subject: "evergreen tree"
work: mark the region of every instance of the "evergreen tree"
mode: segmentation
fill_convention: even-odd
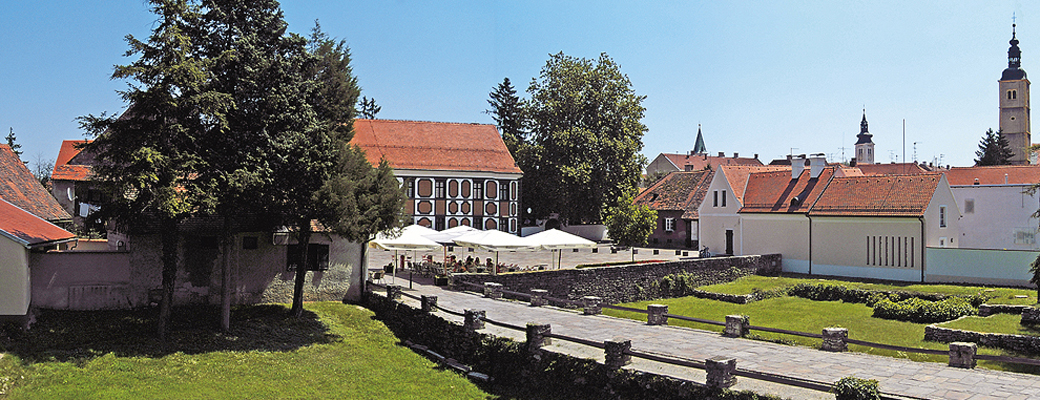
[[[485,113],[491,115],[502,135],[504,141],[514,158],[517,159],[519,148],[527,142],[526,129],[526,122],[524,105],[507,76],[491,93],[488,102],[491,108],[486,110]]]
[[[976,153],[977,158],[975,161],[977,166],[1010,165],[1014,153],[1007,140],[1000,131],[995,133],[991,128],[984,135],[979,144],[979,149]]]
[[[16,142],[16,137],[13,131],[13,128],[10,128],[9,134],[5,138],[8,146],[9,146],[16,156],[20,157],[23,152],[18,150],[22,146]]]
[[[358,112],[362,118],[369,119],[375,119],[379,111],[381,111],[381,107],[376,104],[375,100],[366,97],[362,97],[358,104],[359,108]]]
[[[530,117],[532,133],[530,153],[522,156],[525,186],[522,203],[536,211],[531,217],[539,218],[555,211],[572,224],[602,223],[605,216],[604,210],[620,203],[626,194],[637,189],[646,160],[639,152],[642,147],[641,137],[647,129],[641,122],[645,109],[641,104],[645,96],[636,95],[629,80],[609,56],[603,54],[596,60],[569,57],[561,52],[551,56],[538,78],[532,81],[528,91],[532,95],[527,113]]]

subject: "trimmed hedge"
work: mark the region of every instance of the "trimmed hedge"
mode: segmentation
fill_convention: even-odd
[[[835,394],[837,400],[880,400],[878,388],[878,381],[870,379],[863,379],[849,376],[842,378],[834,384],[831,392]]]
[[[973,315],[977,312],[968,299],[952,297],[938,301],[930,301],[917,298],[912,298],[897,302],[891,300],[887,298],[881,298],[873,305],[874,311],[872,316],[880,318],[922,323],[932,323],[953,320],[966,315]]]

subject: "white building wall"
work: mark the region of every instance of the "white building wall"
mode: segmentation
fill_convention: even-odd
[[[30,302],[30,280],[28,264],[28,250],[20,244],[4,236],[0,236],[0,316],[22,316],[27,314]]]
[[[927,247],[942,247],[953,248],[960,247],[960,231],[959,227],[961,214],[960,209],[944,175],[942,175],[930,202],[924,213],[924,218],[926,226],[925,243]],[[945,226],[943,226],[940,215],[945,207]]]
[[[1035,250],[1040,248],[1037,242],[1037,228],[1040,221],[1032,217],[1032,213],[1040,209],[1040,201],[1037,196],[1024,193],[1026,187],[1022,185],[986,185],[984,186],[959,186],[951,188],[962,214],[960,221],[960,242],[957,247],[975,249]]]
[[[912,217],[894,218],[866,217],[812,217],[812,241],[811,245],[812,257],[811,269],[813,274],[907,281],[921,281],[922,277],[921,271],[925,262],[921,220]]]
[[[718,173],[714,174],[706,195],[699,208],[695,239],[699,240],[701,247],[708,246],[710,252],[716,254],[724,253],[726,249],[726,231],[732,229],[734,237],[734,255],[746,255],[742,246],[741,227],[741,218],[738,212],[742,205],[736,196],[725,174],[723,168]],[[715,196],[719,196],[719,202],[715,203]]]
[[[782,254],[782,272],[809,273],[809,220],[804,214],[757,213],[744,213],[742,217],[742,227],[743,249],[746,254]]]

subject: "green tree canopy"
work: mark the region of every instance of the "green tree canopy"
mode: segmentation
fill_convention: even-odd
[[[499,129],[507,148],[516,158],[521,145],[527,144],[527,123],[523,101],[518,97],[516,91],[507,76],[490,94],[489,104],[491,108],[486,110],[485,113],[491,115]]]
[[[644,205],[637,205],[633,203],[634,196],[628,195],[618,201],[617,205],[609,208],[606,224],[611,240],[615,243],[622,246],[642,246],[646,244],[647,239],[652,232],[657,223],[657,212]]]
[[[647,129],[641,122],[645,109],[641,104],[645,96],[636,95],[629,80],[609,56],[603,54],[596,60],[566,56],[562,52],[551,56],[537,78],[533,79],[528,89],[531,98],[525,111],[530,120],[532,133],[530,154],[514,155],[525,174],[524,205],[533,209],[536,218],[557,212],[570,223],[601,223],[604,219],[604,210],[614,205],[628,193],[637,188],[646,159],[639,152],[642,148],[642,136]]]
[[[975,161],[977,166],[1007,165],[1011,165],[1011,159],[1014,155],[1013,151],[1010,147],[1009,143],[999,130],[996,134],[992,129],[988,129],[980,141],[979,149],[976,153],[977,158]]]

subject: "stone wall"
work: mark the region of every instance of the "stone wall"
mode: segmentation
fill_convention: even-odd
[[[1022,305],[999,305],[981,304],[978,309],[978,315],[981,317],[985,317],[996,314],[1022,314],[1027,309],[1033,307]]]
[[[976,343],[981,346],[994,347],[1029,354],[1035,354],[1040,353],[1040,337],[1008,334],[983,333],[963,330],[945,328],[934,325],[925,326],[925,340],[947,343],[954,342],[971,342]]]
[[[691,275],[696,286],[728,282],[744,276],[756,274],[775,274],[781,271],[781,254],[758,256],[720,257],[645,264],[578,269],[507,273],[494,276],[487,274],[457,274],[452,276],[453,286],[458,289],[467,289],[463,282],[478,284],[489,282],[501,283],[506,290],[527,293],[532,289],[546,289],[549,297],[577,300],[585,296],[599,296],[609,303],[629,302],[663,297],[657,282],[665,276],[684,273]]]

